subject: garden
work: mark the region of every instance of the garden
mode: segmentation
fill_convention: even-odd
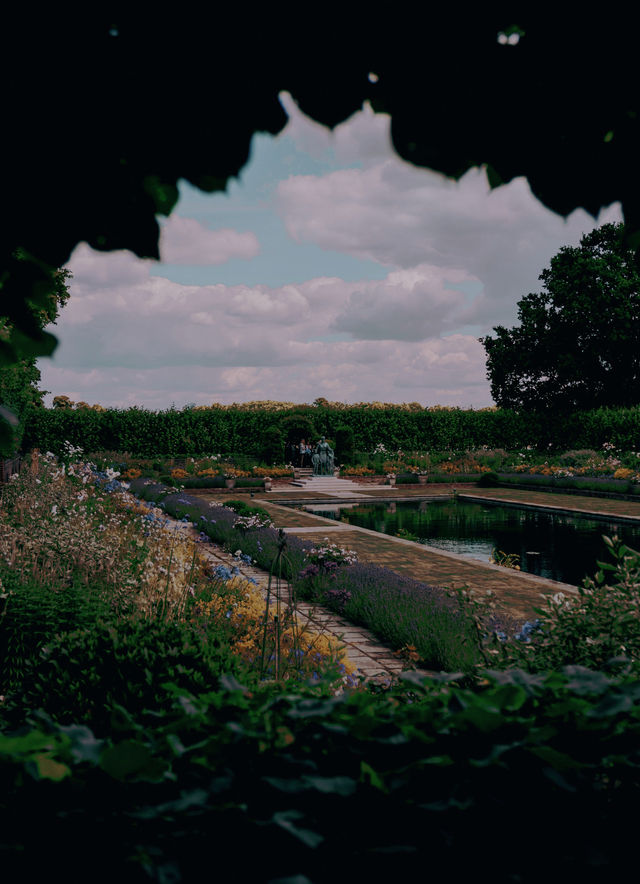
[[[490,597],[477,598],[464,587],[433,587],[361,561],[335,544],[317,545],[277,533],[264,510],[246,497],[212,503],[189,493],[178,475],[173,484],[162,481],[169,465],[106,453],[98,462],[69,442],[56,454],[33,451],[2,488],[0,547],[0,751],[3,869],[42,876],[53,854],[70,881],[86,874],[86,850],[101,858],[95,880],[197,880],[210,856],[251,847],[261,856],[261,880],[335,880],[342,865],[355,863],[373,881],[443,864],[453,877],[472,874],[487,843],[500,834],[500,858],[495,880],[537,880],[545,865],[530,845],[538,841],[559,852],[558,869],[567,873],[620,869],[631,859],[631,819],[638,788],[638,670],[640,663],[640,555],[611,539],[609,562],[570,599],[559,594],[540,607],[536,620],[518,624],[498,618]],[[406,675],[389,687],[366,685],[340,648],[325,635],[298,629],[294,606],[277,613],[235,567],[211,566],[203,552],[212,543],[291,582],[297,597],[331,608],[350,621],[365,623],[406,658]],[[480,451],[428,456],[447,476],[470,467],[541,466],[535,456]],[[595,471],[633,460],[606,449],[589,468]],[[196,458],[177,468],[194,475],[221,462]],[[370,456],[412,466],[417,458],[379,450]],[[236,879],[257,880],[249,866]]]
[[[233,499],[276,463],[289,475],[286,447],[304,422],[334,441],[346,471],[403,485],[448,479],[631,495],[636,493],[639,408],[637,265],[635,35],[612,14],[579,17],[556,9],[553,29],[543,11],[508,26],[500,13],[438,13],[431,29],[385,26],[359,19],[355,38],[326,65],[326,46],[335,44],[335,23],[316,25],[300,56],[279,24],[258,28],[238,65],[237,44],[218,8],[198,23],[205,51],[195,52],[192,16],[38,17],[11,30],[18,57],[30,59],[18,100],[6,102],[12,174],[6,178],[5,213],[14,220],[3,250],[1,338],[0,455],[4,455],[0,508],[0,863],[7,880],[199,882],[215,875],[251,882],[385,881],[428,876],[449,881],[622,880],[635,865],[636,808],[640,784],[638,642],[639,555],[611,537],[608,559],[573,599],[557,594],[526,624],[497,623],[490,599],[475,599],[464,587],[418,587],[353,560],[350,550],[291,542],[286,546],[257,507]],[[44,409],[35,357],[52,354],[50,284],[64,283],[62,267],[77,243],[158,257],[159,223],[175,208],[181,178],[203,191],[223,190],[248,160],[253,133],[281,132],[287,118],[277,97],[284,86],[316,122],[335,127],[364,105],[393,116],[393,148],[406,161],[458,179],[482,157],[491,189],[522,175],[545,207],[566,217],[578,207],[594,214],[619,199],[629,227],[588,237],[597,254],[587,261],[567,247],[542,277],[547,291],[521,301],[520,327],[483,338],[496,409],[403,408],[382,403],[202,407],[153,412],[66,402]],[[409,658],[444,670],[428,676],[412,669],[386,690],[356,681],[339,649],[274,618],[235,568],[212,569],[202,550],[212,541],[288,576],[299,593],[362,618],[376,616],[392,643],[427,634]],[[70,97],[82,107],[86,149],[70,152],[67,138],[41,138],[55,128]],[[617,88],[575,89],[575,75],[594,60],[617,73]],[[191,497],[188,483],[237,483],[222,507]],[[167,95],[187,97],[186,130],[167,125]],[[600,262],[606,238],[615,244],[611,273],[595,273],[589,286],[575,277]],[[440,77],[442,69],[474,72],[475,90],[460,90],[459,77]],[[171,90],[163,89],[159,50],[170,55]],[[415,112],[429,90],[436,98],[429,114]],[[165,137],[149,137],[148,119],[158,120]],[[109,96],[108,135],[98,91]]]

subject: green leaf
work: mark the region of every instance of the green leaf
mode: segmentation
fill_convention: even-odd
[[[581,763],[565,753],[559,751],[549,746],[539,746],[530,748],[530,752],[537,757],[544,761],[556,770],[561,771],[570,770],[583,767]]]
[[[598,705],[588,711],[587,715],[592,718],[603,718],[615,716],[624,713],[628,712],[634,707],[634,701],[628,694],[616,693],[611,693],[603,698]]]
[[[385,793],[388,793],[388,789],[385,785],[380,775],[365,761],[361,761],[360,768],[360,781],[367,783],[371,786]]]
[[[52,758],[47,754],[37,754],[33,760],[37,770],[38,774],[41,779],[49,779],[55,781],[60,781],[66,777],[71,775],[71,771],[68,766]]]
[[[353,778],[344,776],[327,777],[313,776],[305,776],[304,779],[309,785],[318,791],[325,794],[337,794],[344,797],[352,795],[356,790],[357,786],[356,782]]]
[[[295,821],[304,819],[304,815],[298,811],[294,810],[287,810],[289,811],[278,812],[273,815],[272,821],[295,837],[308,847],[315,848],[325,840],[323,835],[295,825]]]
[[[611,679],[601,672],[591,670],[579,665],[563,667],[563,673],[568,676],[567,687],[580,696],[588,694],[602,694],[609,690],[611,683]]]
[[[112,777],[119,780],[137,779],[155,781],[160,780],[167,766],[161,761],[155,758],[149,748],[134,741],[124,741],[105,750],[102,754],[100,761],[101,768]]]
[[[99,763],[101,754],[104,749],[105,741],[101,739],[97,739],[93,733],[88,727],[81,725],[72,725],[68,726],[61,726],[60,730],[69,738],[71,753],[75,761],[90,761],[95,764]]]

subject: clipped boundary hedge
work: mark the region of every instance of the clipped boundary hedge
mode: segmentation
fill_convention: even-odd
[[[595,410],[567,415],[539,414],[520,414],[504,410],[435,410],[409,411],[400,407],[378,408],[351,407],[337,408],[306,406],[278,412],[237,408],[190,409],[155,412],[137,408],[99,411],[90,409],[40,409],[31,411],[22,443],[26,451],[34,447],[59,453],[66,439],[88,451],[111,450],[149,457],[237,452],[258,456],[268,427],[280,426],[293,415],[306,414],[312,420],[317,434],[333,438],[339,430],[351,429],[356,450],[372,451],[380,441],[389,449],[419,450],[438,449],[470,449],[485,446],[515,450],[531,444],[536,448],[600,448],[606,441],[621,449],[634,450],[640,442],[640,407]]]

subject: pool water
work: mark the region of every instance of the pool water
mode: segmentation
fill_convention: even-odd
[[[554,513],[452,499],[445,501],[393,502],[357,505],[308,505],[303,508],[310,512],[391,535],[402,535],[403,530],[415,535],[422,543],[473,559],[489,562],[494,548],[518,556],[521,570],[557,581],[579,585],[585,576],[593,576],[598,570],[598,561],[612,561],[601,537],[616,535],[633,549],[640,549],[640,527],[624,521],[598,520]]]

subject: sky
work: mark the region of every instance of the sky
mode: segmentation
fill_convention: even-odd
[[[619,203],[603,209],[597,219],[580,209],[565,219],[545,209],[532,195],[524,178],[490,192],[483,169],[472,169],[458,182],[403,162],[391,148],[389,116],[373,113],[368,104],[332,132],[303,115],[287,93],[280,96],[290,122],[279,136],[255,135],[250,162],[224,193],[209,195],[181,181],[179,202],[168,220],[161,218],[160,262],[139,259],[129,251],[97,252],[80,242],[69,261],[71,296],[53,329],[60,343],[52,358],[39,360],[48,405],[56,395],[117,408],[140,406],[153,409],[263,400],[311,402],[320,397],[347,403],[375,401],[481,408],[492,405],[483,346],[477,340],[497,326],[517,323],[517,301],[541,287],[538,276],[562,246],[578,244],[581,236],[602,223],[623,220]]]

